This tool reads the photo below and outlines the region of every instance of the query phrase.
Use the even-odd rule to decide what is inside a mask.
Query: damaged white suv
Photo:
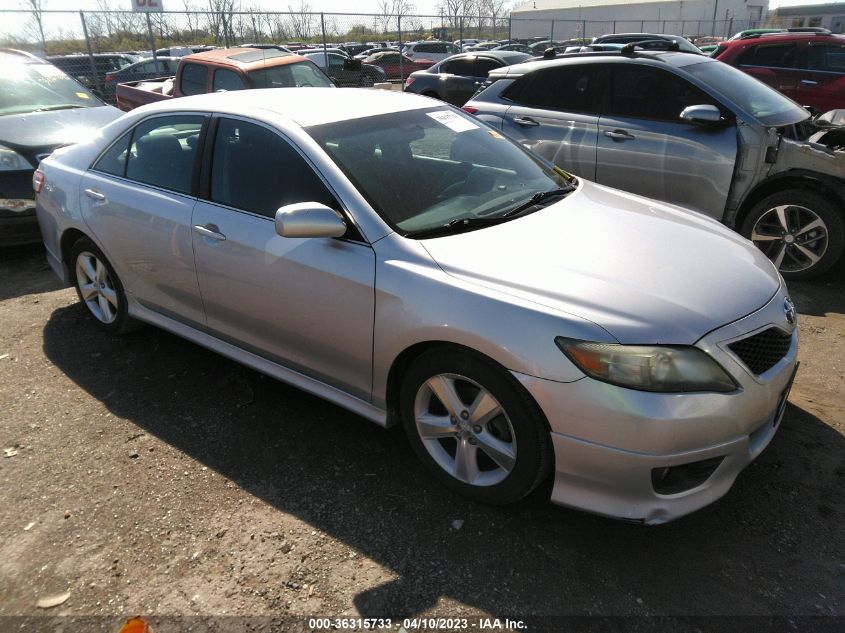
[[[766,253],[787,279],[806,279],[824,273],[841,260],[845,241],[845,111],[836,110],[814,119],[804,108],[749,75],[711,58],[678,52],[656,52],[627,47],[621,51],[578,54],[505,67],[491,72],[488,83],[463,108],[564,168],[595,182],[701,211],[740,231]]]

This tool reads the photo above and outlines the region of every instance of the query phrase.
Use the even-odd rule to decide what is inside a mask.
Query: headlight
[[[28,160],[18,153],[13,150],[1,145],[0,146],[0,172],[5,171],[18,171],[30,169],[35,168]]]
[[[622,387],[653,392],[700,392],[704,391],[727,392],[736,390],[738,386],[719,364],[699,348],[684,346],[640,346],[589,342],[557,337],[554,342],[575,365],[590,377]]]

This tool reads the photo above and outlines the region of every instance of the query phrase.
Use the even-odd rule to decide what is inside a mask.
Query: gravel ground
[[[845,495],[845,283],[841,280],[790,285],[801,316],[801,366],[780,431],[764,454],[742,474],[730,493],[716,504],[668,525],[644,528],[546,504],[547,486],[514,507],[498,508],[471,503],[438,486],[415,459],[400,432],[379,428],[351,414],[150,326],[118,339],[95,330],[71,290],[62,288],[46,265],[40,247],[0,250],[0,444],[0,617],[0,630],[16,616],[53,615],[127,617],[136,613],[178,616],[299,616],[358,616],[402,618],[413,616],[794,616],[791,626],[841,627],[843,619],[800,616],[845,616]],[[36,608],[38,599],[70,592],[69,599],[48,610]]]

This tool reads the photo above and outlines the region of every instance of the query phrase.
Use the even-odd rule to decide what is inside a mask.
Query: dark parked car
[[[341,87],[364,87],[371,86],[386,79],[385,71],[377,66],[361,63],[361,61],[346,57],[341,54],[321,51],[314,53],[298,53],[309,59],[320,68]]]
[[[33,186],[33,173],[40,161],[58,147],[89,139],[101,128],[121,115],[120,111],[105,104],[87,89],[51,64],[29,54],[5,49],[0,51],[0,80],[4,89],[0,93],[0,247],[41,241],[41,237],[36,219]]]
[[[434,64],[434,60],[414,60],[396,51],[382,49],[382,52],[378,52],[369,56],[361,61],[366,64],[380,67],[385,73],[387,79],[401,79],[418,70],[425,70],[429,68]],[[400,67],[400,58],[401,56],[402,62]]]
[[[120,53],[102,53],[93,55],[94,67],[92,71],[91,60],[88,55],[74,55],[52,56],[45,58],[49,62],[90,89],[95,90],[102,87],[107,73],[118,71],[138,61],[139,57],[133,55]]]
[[[551,40],[543,40],[530,44],[531,54],[536,55],[534,56],[542,55],[547,49],[552,48],[561,53],[568,47],[579,45],[584,45],[589,43],[589,39],[579,38],[574,38],[561,41]]]
[[[154,59],[146,59],[129,65],[120,70],[110,72],[105,75],[103,86],[103,98],[110,103],[115,103],[116,84],[175,75],[181,57],[158,57]]]
[[[712,56],[720,61],[736,67],[781,92],[802,105],[812,107],[822,112],[837,108],[845,108],[845,37],[822,33],[796,33],[788,32],[723,42]]]
[[[508,43],[510,44],[505,44],[491,50],[498,51],[512,51],[524,53],[529,54],[534,54],[533,50],[529,46],[525,44],[515,43]]]
[[[731,67],[709,57],[677,52],[631,51],[624,53],[603,52],[569,55],[557,59],[516,65],[491,72],[490,85],[467,103],[463,108],[566,170],[603,185],[695,209],[738,230],[766,253],[787,279],[811,278],[825,272],[841,260],[845,239],[845,111],[835,111],[818,120],[811,120],[807,111],[764,84]]]
[[[597,44],[611,43],[620,44],[626,44],[647,41],[659,40],[674,41],[678,43],[679,51],[700,54],[703,52],[688,40],[681,36],[664,34],[634,33],[624,33],[622,34],[609,34],[597,37],[593,39],[592,43]]]
[[[446,59],[425,70],[413,72],[405,82],[404,90],[436,98],[458,106],[463,105],[482,85],[491,71],[513,64],[518,64],[531,58],[528,54],[508,51],[490,51],[482,53],[462,53]]]
[[[350,57],[354,57],[374,47],[369,44],[363,43],[345,43],[339,47],[347,53]]]

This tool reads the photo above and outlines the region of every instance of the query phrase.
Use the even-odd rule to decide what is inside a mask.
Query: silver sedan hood
[[[422,241],[424,246],[442,270],[461,279],[588,319],[606,330],[621,343],[692,344],[708,332],[763,307],[779,288],[779,278],[771,262],[745,239],[704,215],[584,181],[579,189],[557,203],[522,218],[480,230]]]

